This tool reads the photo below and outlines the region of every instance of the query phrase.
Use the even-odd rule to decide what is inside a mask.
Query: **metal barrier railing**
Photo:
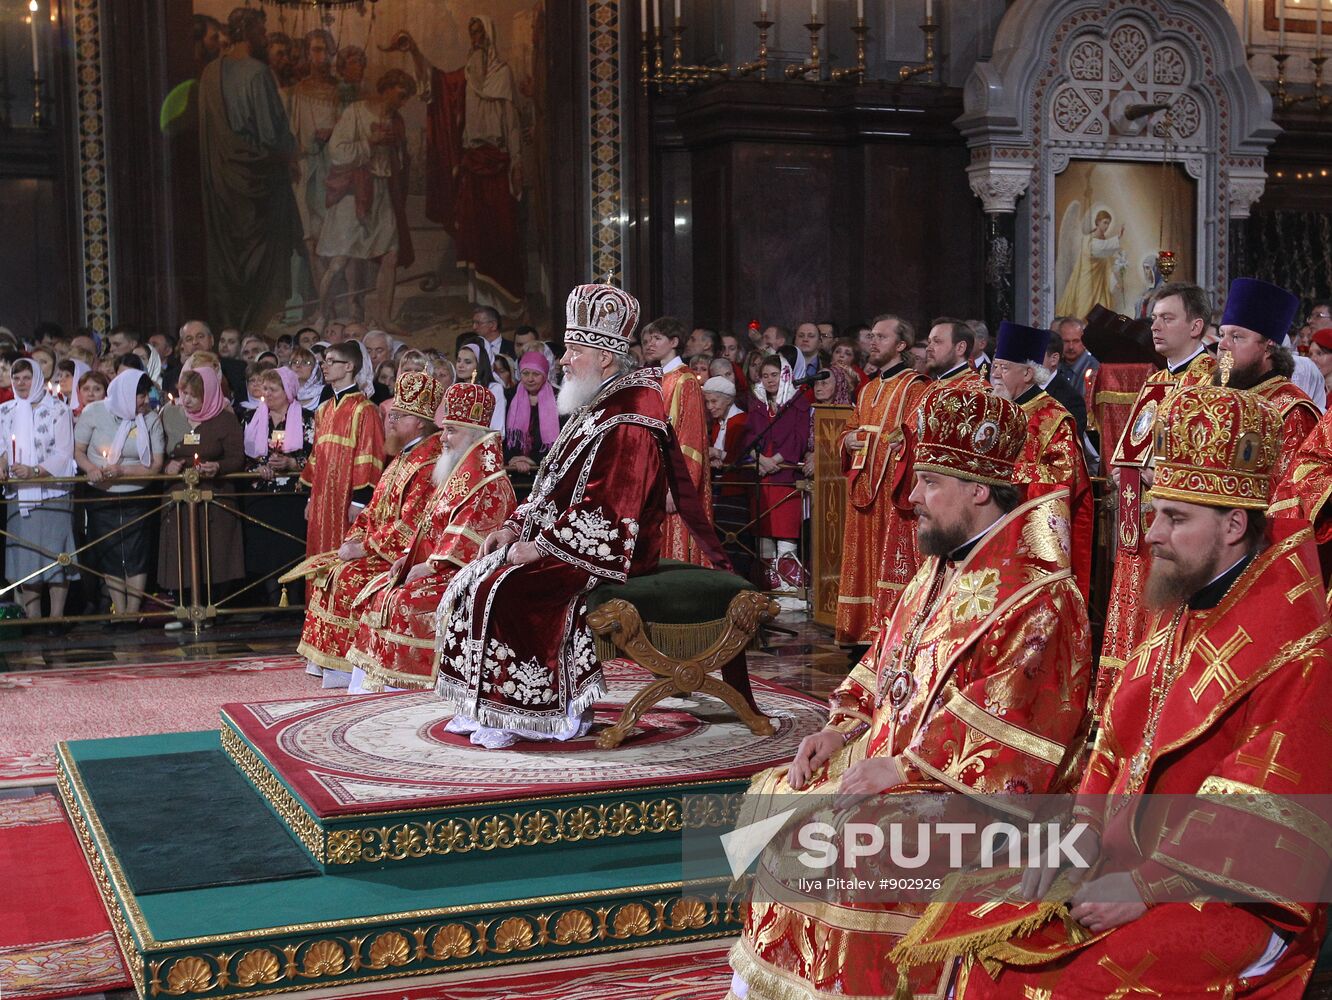
[[[196,468],[187,467],[176,475],[117,476],[116,485],[143,485],[143,491],[112,493],[95,490],[84,477],[47,477],[7,481],[6,486],[53,488],[68,486],[71,490],[58,501],[71,503],[74,510],[135,499],[153,506],[98,536],[89,535],[68,552],[53,552],[3,525],[0,532],[7,545],[18,545],[47,561],[37,569],[0,587],[0,599],[7,599],[25,585],[57,567],[89,575],[105,583],[111,599],[111,613],[24,617],[23,624],[40,624],[112,621],[128,617],[188,622],[197,638],[205,623],[223,614],[249,614],[276,610],[272,604],[241,606],[232,602],[298,564],[304,557],[304,538],[242,510],[245,494],[214,491],[213,484],[224,481],[251,482],[265,478],[256,473],[236,473],[211,477],[206,488],[200,485],[204,478]],[[86,555],[135,526],[160,516],[177,518],[176,604],[89,563]],[[215,599],[212,576],[212,550],[209,515],[212,510],[301,544],[300,553],[270,572],[253,579],[219,599]],[[287,603],[284,590],[276,609],[303,612],[303,605]],[[253,493],[256,498],[296,495],[294,490]],[[151,492],[153,484],[172,483],[170,490],[160,494]],[[130,596],[140,604],[138,610],[127,610]],[[116,608],[117,593],[125,605]],[[169,581],[157,580],[159,586],[167,586]]]
[[[760,588],[760,592],[767,593],[775,597],[798,598],[807,605],[811,603],[813,572],[809,525],[805,510],[807,499],[813,492],[813,480],[801,478],[790,484],[770,484],[752,475],[720,476],[714,475],[711,481],[714,492],[714,524],[724,548],[733,556],[739,554],[750,560],[762,559],[756,544],[759,537],[754,530],[762,518],[772,513],[784,503],[799,503],[802,509],[796,543],[804,573],[801,585],[793,591]],[[741,523],[723,522],[716,517],[717,494],[721,489],[742,487],[748,494],[749,518]],[[798,496],[793,502],[788,496],[780,497],[765,507],[759,497],[763,486],[789,489]],[[779,468],[804,470],[801,464],[785,463]]]

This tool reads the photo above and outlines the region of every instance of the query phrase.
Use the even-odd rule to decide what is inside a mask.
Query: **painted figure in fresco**
[[[1080,201],[1073,201],[1065,211],[1060,225],[1056,264],[1058,296],[1054,314],[1084,319],[1095,305],[1099,304],[1117,311],[1121,310],[1126,262],[1122,246],[1125,228],[1122,224],[1115,228],[1115,216],[1106,204],[1093,203],[1093,189],[1089,170]]]
[[[500,57],[493,18],[481,15],[470,17],[468,27],[471,49],[463,67],[448,72],[428,63],[411,34],[403,30],[394,35],[387,48],[411,54],[428,108],[426,146],[426,216],[446,229],[455,241],[458,267],[467,267],[470,285],[468,299],[512,314],[520,311],[526,292],[525,255],[520,250],[519,203],[523,194],[521,122],[517,106],[518,90],[512,68]]]
[[[416,82],[403,70],[389,69],[379,79],[374,97],[353,103],[344,110],[329,140],[330,168],[326,184],[327,213],[316,250],[327,266],[320,285],[321,311],[326,318],[334,316],[333,286],[351,259],[378,263],[376,282],[378,316],[386,324],[392,316],[397,266],[409,267],[415,258],[406,217],[408,157],[404,122],[398,112],[416,91]]]
[[[329,166],[328,144],[340,112],[338,81],[332,75],[332,60],[336,45],[330,33],[322,28],[306,33],[305,46],[307,75],[286,92],[286,107],[297,151],[292,177],[292,187],[299,215],[312,278],[317,289],[322,282],[326,265],[316,251],[326,212],[326,182]]]
[[[276,80],[267,63],[265,15],[260,8],[238,7],[229,15],[226,34],[231,47],[204,67],[199,84],[199,132],[201,163],[201,200],[205,225],[210,318],[220,326],[234,326],[246,330],[262,330],[287,299],[290,289],[290,257],[301,235],[288,172],[295,146]]]

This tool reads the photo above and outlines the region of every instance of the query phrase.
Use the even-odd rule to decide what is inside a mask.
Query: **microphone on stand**
[[[814,374],[793,380],[792,385],[796,387],[811,385],[816,382],[825,380],[831,377],[831,372],[825,369]]]

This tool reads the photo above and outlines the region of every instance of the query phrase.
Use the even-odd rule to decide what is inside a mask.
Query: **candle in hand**
[[[200,461],[199,454],[195,451],[193,458],[193,465],[196,469],[200,467]]]
[[[11,435],[11,461],[13,464],[17,464],[17,454],[16,435]]]

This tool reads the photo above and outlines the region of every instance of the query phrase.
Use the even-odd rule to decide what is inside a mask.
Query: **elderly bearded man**
[[[323,670],[324,687],[347,687],[351,680],[351,667],[346,658],[358,626],[352,611],[353,601],[373,578],[388,569],[407,552],[434,490],[431,475],[442,445],[433,420],[445,393],[439,381],[423,372],[406,372],[397,380],[395,396],[386,421],[389,433],[403,444],[376,484],[368,505],[357,515],[332,559],[309,566],[316,579],[308,594],[306,617],[298,652]]]
[[[1093,866],[1067,903],[1041,922],[1035,903],[1007,902],[981,910],[956,905],[934,922],[920,950],[935,959],[943,946],[976,959],[965,964],[958,998],[1094,1000],[1131,994],[1176,999],[1208,996],[1297,999],[1303,994],[1323,936],[1323,906],[1314,903],[1329,867],[1326,807],[1318,799],[1332,791],[1332,743],[1325,724],[1332,711],[1332,627],[1317,578],[1317,557],[1306,522],[1295,518],[1266,521],[1269,480],[1280,449],[1280,417],[1270,405],[1250,392],[1205,385],[1178,390],[1163,403],[1155,427],[1154,521],[1145,536],[1153,551],[1145,598],[1152,611],[1147,636],[1115,682],[1074,809],[1088,825],[1074,847]],[[1043,899],[1056,872],[1035,867],[1024,876],[1025,896]]]
[[[1049,332],[1004,321],[997,334],[991,377],[994,391],[1021,407],[1028,420],[1025,448],[1017,464],[1017,479],[1027,484],[1029,498],[1054,487],[1066,490],[1069,494],[1073,575],[1085,598],[1089,592],[1091,565],[1093,517],[1093,496],[1075,420],[1067,409],[1041,387],[1054,376],[1043,364]]]
[[[1022,502],[1013,481],[1028,422],[1017,405],[987,392],[945,383],[925,393],[915,425],[915,504],[922,563],[867,655],[833,695],[826,729],[803,740],[789,768],[775,768],[756,777],[745,799],[760,809],[764,797],[804,791],[856,796],[911,790],[1021,795],[1058,789],[1077,765],[1084,740],[1091,638],[1085,604],[1071,576],[1066,505],[1062,492]],[[790,884],[773,890],[768,857],[760,866],[742,937],[731,952],[733,994],[742,1000],[820,1000],[835,997],[893,997],[899,971],[886,957],[916,921],[926,904],[803,899]],[[945,970],[938,965],[913,968],[907,986],[912,996],[943,996]]]
[[[364,590],[355,603],[368,598],[348,660],[353,667],[351,691],[434,688],[435,616],[444,590],[457,571],[475,558],[486,537],[502,526],[515,509],[515,494],[504,470],[502,447],[498,436],[488,430],[496,402],[487,387],[472,383],[458,383],[449,387],[436,418],[441,427],[442,448],[430,478],[436,487],[407,554]]]
[[[440,603],[437,692],[455,707],[450,732],[471,733],[474,744],[497,749],[522,739],[567,740],[585,734],[592,723],[592,705],[607,692],[588,625],[584,595],[603,580],[620,582],[655,569],[660,552],[668,483],[682,514],[697,519],[702,515],[671,434],[663,404],[659,368],[635,370],[626,355],[639,313],[638,300],[614,286],[595,284],[576,287],[567,299],[566,351],[560,363],[566,375],[556,403],[570,418],[539,469],[528,500],[482,545],[482,557],[458,574]],[[726,562],[713,535],[714,561]]]

